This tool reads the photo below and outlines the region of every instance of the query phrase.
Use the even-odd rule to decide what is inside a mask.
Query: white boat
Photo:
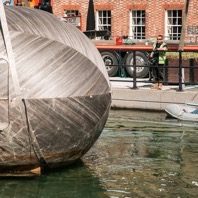
[[[171,104],[166,107],[165,110],[169,115],[180,120],[193,121],[198,121],[198,104],[194,103],[187,103],[183,105],[175,104]]]

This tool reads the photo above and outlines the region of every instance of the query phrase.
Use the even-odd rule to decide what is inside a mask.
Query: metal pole
[[[183,51],[179,50],[179,87],[178,91],[183,91],[182,86],[182,52]]]
[[[118,61],[120,73],[120,77],[123,77],[121,78],[126,77],[126,75],[125,70],[123,66],[123,62],[121,53],[121,49],[120,48],[118,55],[119,57],[118,58],[119,60]]]
[[[190,58],[189,61],[189,68],[190,66],[189,73],[189,77],[190,75],[189,81],[194,84],[195,83],[194,72],[195,74],[194,67],[195,62],[194,64],[195,60],[194,62],[195,59],[194,58]]]
[[[166,59],[164,66],[163,72],[164,71],[163,73],[164,75],[164,85],[168,85],[168,59]]]
[[[136,76],[136,51],[134,51],[133,54],[133,89],[137,89]]]

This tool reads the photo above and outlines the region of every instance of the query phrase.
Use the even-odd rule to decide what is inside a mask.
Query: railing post
[[[133,89],[137,89],[136,76],[136,51],[134,51],[133,54]]]
[[[195,59],[191,58],[189,60],[189,68],[190,66],[189,73],[189,78],[190,76],[189,81],[193,83],[195,82],[194,77],[194,72],[195,74],[194,67],[194,60]]]
[[[121,54],[121,50],[119,50],[119,55],[118,53],[119,58],[118,62],[119,60],[119,67],[120,75],[118,76],[122,77],[126,77],[126,75],[125,71],[123,67],[123,63]]]
[[[183,91],[182,86],[182,52],[183,51],[179,50],[179,74],[178,72],[179,78],[179,87],[178,91]]]
[[[164,66],[163,72],[164,71],[163,73],[164,75],[164,85],[168,85],[168,59],[166,59]]]

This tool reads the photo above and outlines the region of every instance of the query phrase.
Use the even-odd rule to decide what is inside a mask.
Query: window
[[[64,10],[64,17],[70,17],[75,16],[79,16],[80,14],[78,10]]]
[[[182,25],[182,10],[167,10],[166,15],[166,38],[168,35],[168,39],[173,40],[179,40],[181,35]]]
[[[65,8],[64,12],[64,16],[60,19],[63,21],[67,23],[69,23],[75,26],[81,30],[81,19],[80,12],[77,10],[66,10]]]
[[[96,22],[96,26],[97,30],[109,30],[111,33],[111,11],[109,10],[101,10],[97,11],[97,13],[96,18],[97,16]]]
[[[145,10],[132,10],[131,13],[131,18],[130,16],[131,20],[130,31],[130,35],[132,35],[132,39],[145,39]]]

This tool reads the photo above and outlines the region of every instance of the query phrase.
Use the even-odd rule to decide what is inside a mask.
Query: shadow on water
[[[14,198],[12,197],[19,198],[86,198],[107,198],[108,196],[104,194],[105,190],[101,187],[100,182],[98,177],[94,176],[89,167],[82,162],[83,161],[79,161],[73,165],[69,166],[65,168],[59,169],[52,171],[46,172],[39,177],[27,178],[9,178],[5,177],[0,179],[0,198]]]
[[[53,197],[62,198],[138,198],[148,198],[159,197],[192,198],[197,197],[198,191],[198,124],[192,123],[180,122],[176,120],[167,118],[165,113],[161,112],[147,112],[116,110],[111,110],[109,117],[104,130],[97,142],[83,158],[80,162],[66,168],[44,173],[42,176],[33,178],[0,178],[0,198],[10,198],[14,197],[25,198],[49,198]]]

